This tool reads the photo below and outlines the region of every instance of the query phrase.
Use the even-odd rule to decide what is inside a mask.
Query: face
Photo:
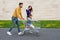
[[[19,5],[20,8],[24,7],[23,6],[23,4]]]

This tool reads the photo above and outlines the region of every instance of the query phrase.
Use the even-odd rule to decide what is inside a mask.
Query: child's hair
[[[31,6],[31,9],[29,9],[32,13],[33,9],[32,6],[30,5],[27,7],[30,8]]]

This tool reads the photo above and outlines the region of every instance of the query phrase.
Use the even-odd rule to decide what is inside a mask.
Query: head
[[[30,6],[29,4],[28,8],[32,13],[33,10],[31,4]]]
[[[22,8],[23,4],[24,3],[19,3],[19,7]]]

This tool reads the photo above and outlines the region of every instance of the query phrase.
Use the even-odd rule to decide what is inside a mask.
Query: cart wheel
[[[40,33],[37,32],[36,35],[38,38],[40,35]]]
[[[38,30],[34,30],[33,32],[38,38],[40,35],[40,34]]]

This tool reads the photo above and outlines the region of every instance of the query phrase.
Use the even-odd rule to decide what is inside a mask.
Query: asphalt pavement
[[[27,32],[23,35],[20,36],[17,34],[18,32],[16,28],[13,29],[12,32],[13,35],[9,36],[9,34],[8,36],[6,32],[10,29],[8,28],[0,28],[0,40],[60,40],[60,29],[51,28],[47,29],[48,28],[42,28],[39,30],[39,34],[38,35],[33,33],[32,34]]]

